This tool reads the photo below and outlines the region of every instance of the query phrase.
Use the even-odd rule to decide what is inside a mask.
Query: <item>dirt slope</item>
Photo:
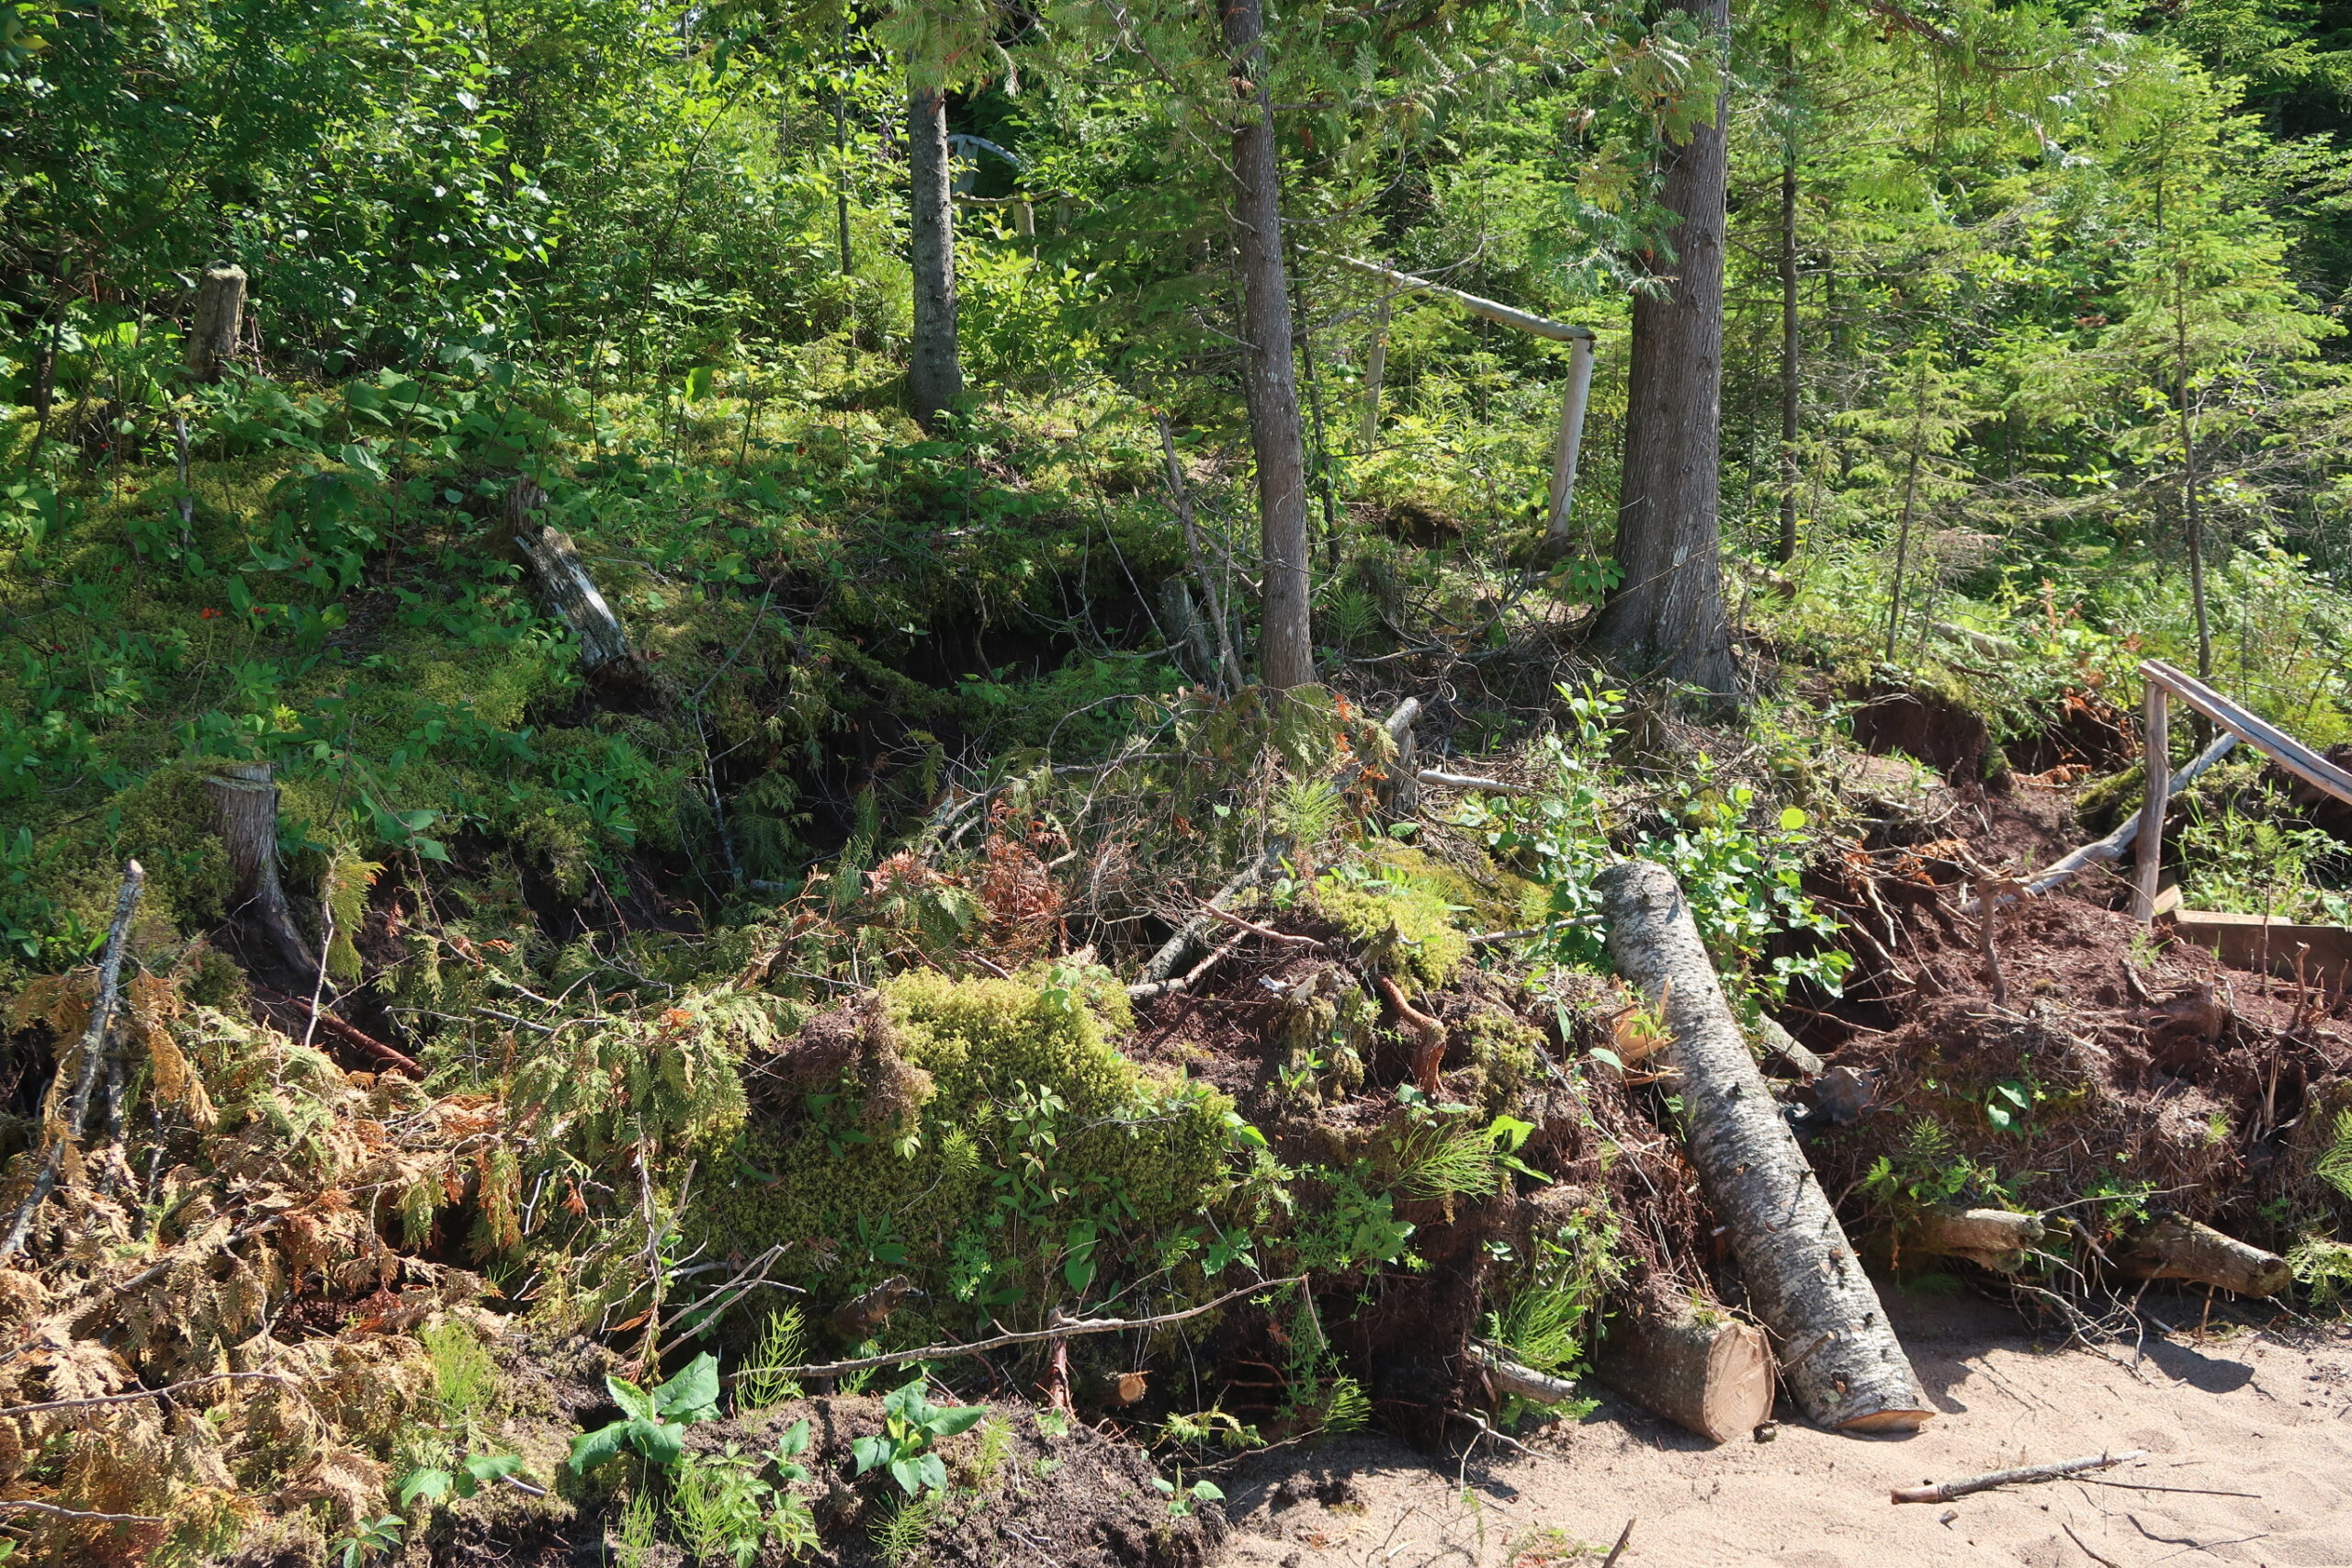
[[[1815,1568],[2026,1564],[2038,1568],[2151,1568],[2156,1563],[2352,1564],[2352,1329],[2150,1342],[2136,1372],[2086,1352],[2037,1350],[2008,1313],[1983,1303],[1889,1293],[1890,1304],[1940,1416],[1911,1439],[1835,1438],[1791,1422],[1768,1445],[1742,1439],[1717,1450],[1613,1401],[1585,1422],[1532,1440],[1532,1455],[1469,1465],[1467,1507],[1453,1466],[1367,1437],[1254,1471],[1230,1487],[1235,1530],[1227,1562],[1269,1568],[1536,1568],[1550,1562],[1597,1562],[1630,1517],[1638,1522],[1623,1564],[1701,1568],[1761,1563]],[[1976,1495],[1948,1506],[1892,1506],[1890,1487],[2135,1447],[2148,1458],[2108,1474],[2133,1485],[2256,1494],[2250,1497],[2062,1483]],[[2197,1305],[2173,1303],[2190,1325]]]

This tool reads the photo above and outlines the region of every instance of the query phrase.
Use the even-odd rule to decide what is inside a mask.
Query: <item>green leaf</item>
[[[416,1471],[406,1479],[397,1495],[400,1506],[405,1510],[420,1496],[429,1504],[435,1504],[452,1488],[453,1477],[445,1470],[426,1468]]]
[[[781,1458],[792,1458],[806,1452],[809,1445],[811,1431],[809,1420],[803,1418],[786,1430],[778,1439],[776,1453]]]
[[[1196,1481],[1191,1489],[1193,1495],[1198,1498],[1208,1501],[1224,1501],[1226,1496],[1222,1490],[1210,1482],[1204,1481]]]
[[[656,1464],[666,1467],[677,1461],[684,1450],[678,1427],[655,1422],[631,1422],[628,1427],[628,1437],[640,1454]]]
[[[697,1356],[687,1367],[655,1391],[653,1399],[656,1410],[687,1424],[714,1416],[720,1391],[718,1359],[707,1351]]]
[[[689,370],[685,378],[684,389],[685,400],[690,402],[698,401],[711,394],[716,371],[710,367],[698,367]]]
[[[577,1473],[584,1474],[616,1455],[632,1434],[632,1423],[622,1420],[594,1431],[581,1434],[574,1438],[566,1463]]]
[[[1779,815],[1778,822],[1781,829],[1785,831],[1794,831],[1806,826],[1810,816],[1802,808],[1791,807],[1783,809]]]
[[[854,1467],[854,1474],[863,1476],[876,1468],[891,1461],[895,1454],[895,1446],[886,1436],[875,1435],[855,1438],[851,1446]]]
[[[943,1438],[959,1435],[974,1427],[987,1414],[984,1407],[957,1407],[933,1411],[923,1424],[924,1427],[935,1437]]]
[[[475,1488],[518,1473],[524,1468],[520,1456],[509,1454],[471,1455],[463,1461],[464,1478],[460,1483],[460,1495],[471,1495]]]
[[[634,1384],[608,1375],[605,1380],[608,1391],[616,1403],[629,1420],[649,1421],[657,1419],[659,1412],[654,1396]]]

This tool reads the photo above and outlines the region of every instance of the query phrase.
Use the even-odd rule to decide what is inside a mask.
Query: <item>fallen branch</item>
[[[22,1247],[37,1211],[54,1187],[68,1145],[79,1140],[119,994],[121,971],[131,921],[147,876],[138,860],[128,860],[101,964],[99,990],[81,1041],[79,1071],[62,1125],[55,1129],[30,1192],[14,1216],[5,1238],[0,1240],[0,1259],[12,1256]]]
[[[153,1390],[141,1390],[103,1396],[56,1400],[0,1408],[0,1417],[20,1416],[55,1410],[98,1407],[168,1396],[188,1389],[226,1381],[266,1381],[300,1388],[299,1381],[275,1372],[247,1371],[204,1375]]]
[[[2144,1280],[2177,1280],[2216,1286],[2244,1296],[2265,1297],[2275,1295],[2292,1280],[2292,1268],[2283,1258],[2238,1240],[2200,1223],[2177,1214],[2162,1215],[2129,1238],[2114,1254],[2117,1265],[2126,1276]]]
[[[1204,906],[1206,912],[1246,931],[1279,943],[1319,950],[1327,945],[1317,939],[1282,932],[1261,924],[1249,920],[1227,909]]]
[[[1140,1000],[1185,990],[1237,949],[1244,939],[1242,935],[1238,935],[1210,952],[1193,969],[1176,978],[1135,984],[1126,987],[1130,1000]]]
[[[163,1517],[108,1513],[74,1509],[28,1499],[0,1499],[0,1508],[26,1510],[61,1518],[88,1522],[119,1523],[167,1523]]]
[[[1237,1288],[1199,1305],[1163,1314],[1136,1319],[1102,1318],[1068,1320],[1039,1330],[1009,1332],[968,1344],[946,1344],[839,1361],[764,1370],[774,1376],[791,1379],[837,1377],[866,1370],[920,1361],[978,1356],[1008,1346],[1061,1339],[1071,1337],[1154,1328],[1189,1320],[1246,1296],[1288,1285],[1304,1284],[1307,1277],[1299,1274]],[[729,1374],[729,1382],[743,1373]]]
[[[1542,792],[1532,786],[1512,784],[1482,776],[1460,774],[1434,769],[1421,769],[1414,775],[1420,783],[1448,787],[1526,795],[1537,795]]]
[[[1600,1568],[1613,1568],[1626,1550],[1637,1519],[1629,1517],[1619,1537],[1601,1564]]]
[[[1894,1504],[1950,1502],[1978,1492],[2007,1485],[2044,1483],[2090,1471],[2109,1468],[2143,1457],[2144,1451],[2135,1450],[2118,1454],[2102,1454],[2059,1462],[1999,1471],[1951,1482],[1894,1489],[1890,1496]]]
[[[388,1066],[420,1082],[425,1075],[419,1063],[394,1048],[377,1040],[340,1018],[301,998],[280,992],[257,981],[249,980],[249,987],[266,1000],[301,1010],[328,1035],[361,1050]]]
[[[2143,814],[2136,810],[2115,829],[2102,839],[2075,850],[2024,883],[2024,894],[2002,894],[1998,902],[2004,906],[2021,896],[2041,897],[2095,863],[2120,861],[2137,840]],[[2166,787],[2166,801],[2177,797],[2207,771],[2224,758],[2238,743],[2238,737],[2224,730],[2197,758],[2171,775]]]
[[[1489,1383],[1498,1392],[1539,1404],[1555,1404],[1568,1401],[1576,1395],[1575,1382],[1536,1371],[1510,1358],[1498,1348],[1484,1340],[1473,1338],[1468,1345],[1470,1359],[1484,1371]]]

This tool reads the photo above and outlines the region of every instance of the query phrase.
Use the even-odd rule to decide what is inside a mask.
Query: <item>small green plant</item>
[[[644,1568],[650,1559],[657,1542],[659,1517],[658,1508],[651,1493],[640,1487],[630,1498],[623,1513],[615,1555],[619,1568]]]
[[[1037,1410],[1035,1418],[1039,1434],[1049,1439],[1057,1439],[1067,1436],[1070,1427],[1070,1419],[1068,1412],[1056,1408],[1049,1407]]]
[[[461,1431],[483,1416],[496,1394],[499,1378],[496,1365],[471,1327],[461,1321],[447,1319],[422,1329],[418,1336],[434,1371],[435,1396],[443,1427]]]
[[[2317,1236],[2308,1236],[2289,1253],[2288,1259],[2296,1280],[2305,1287],[2308,1305],[2316,1310],[2329,1310],[2352,1298],[2352,1245]]]
[[[627,1445],[650,1462],[666,1467],[676,1462],[682,1453],[681,1432],[684,1427],[716,1418],[719,1384],[716,1358],[704,1352],[673,1379],[650,1391],[607,1375],[606,1388],[624,1413],[622,1419],[575,1438],[566,1464],[582,1474],[617,1454]]]
[[[869,1529],[869,1540],[878,1556],[891,1568],[901,1568],[918,1557],[944,1502],[944,1494],[936,1493],[924,1496],[908,1496],[879,1511]]]
[[[975,1485],[985,1485],[1000,1470],[1010,1451],[1011,1427],[1002,1421],[991,1417],[978,1427],[978,1450],[972,1466]]]
[[[2332,1123],[2330,1146],[2321,1155],[2314,1167],[2314,1175],[2348,1199],[2352,1199],[2352,1107],[2338,1111]]]
[[[876,1469],[886,1469],[910,1498],[929,1491],[944,1491],[947,1482],[944,1463],[933,1447],[938,1439],[967,1431],[987,1414],[982,1407],[937,1407],[926,1396],[927,1379],[920,1374],[885,1397],[885,1432],[855,1439],[852,1446],[855,1474],[861,1477]]]
[[[334,1551],[339,1568],[356,1568],[379,1556],[390,1553],[401,1547],[405,1523],[399,1515],[387,1515],[371,1521],[363,1519],[352,1535],[345,1539]]]
[[[482,1487],[520,1472],[524,1465],[519,1457],[508,1454],[478,1454],[467,1456],[454,1472],[441,1467],[423,1467],[407,1475],[398,1491],[398,1500],[403,1510],[421,1498],[430,1506],[453,1495],[460,1499],[475,1496]]]
[[[1206,1447],[1213,1444],[1234,1451],[1258,1446],[1262,1440],[1257,1427],[1244,1424],[1221,1409],[1216,1407],[1192,1414],[1171,1414],[1161,1426],[1162,1439],[1172,1444]]]
[[[1167,1511],[1170,1517],[1190,1516],[1201,1503],[1224,1501],[1225,1494],[1212,1483],[1197,1479],[1188,1486],[1182,1484],[1181,1466],[1174,1481],[1155,1476],[1153,1484],[1167,1499]]]
[[[783,1370],[800,1363],[806,1348],[805,1321],[800,1307],[792,1304],[771,1314],[749,1364],[737,1380],[738,1409],[748,1411],[766,1410],[801,1394],[801,1383],[785,1374]]]
[[[1325,1391],[1320,1426],[1324,1433],[1330,1436],[1339,1436],[1362,1429],[1370,1424],[1373,1412],[1369,1399],[1359,1382],[1351,1377],[1341,1376],[1331,1379]]]

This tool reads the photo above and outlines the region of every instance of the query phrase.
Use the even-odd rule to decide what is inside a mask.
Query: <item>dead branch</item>
[[[1282,932],[1245,919],[1227,909],[1204,905],[1206,912],[1217,919],[1277,943],[1319,950],[1327,945],[1317,939]]]
[[[255,1371],[208,1374],[153,1390],[140,1390],[103,1396],[57,1400],[0,1408],[0,1417],[20,1416],[57,1410],[92,1408],[169,1396],[189,1389],[227,1381],[266,1381],[300,1388],[299,1381],[278,1373]]]
[[[1136,984],[1126,987],[1130,1000],[1139,1000],[1185,990],[1237,949],[1244,939],[1242,935],[1237,935],[1207,954],[1193,969],[1176,978]]]
[[[1155,1328],[1186,1321],[1253,1293],[1306,1282],[1306,1275],[1267,1280],[1229,1291],[1204,1303],[1168,1314],[1136,1319],[1103,1318],[1067,1320],[1040,1330],[1009,1332],[968,1344],[945,1344],[852,1359],[767,1370],[775,1376],[795,1379],[836,1377],[865,1370],[919,1361],[977,1356],[1001,1348],[1080,1336]]]
[[[0,1240],[0,1259],[12,1256],[23,1246],[36,1212],[53,1189],[68,1145],[80,1138],[119,994],[121,970],[132,918],[147,875],[136,859],[127,862],[101,964],[99,991],[81,1042],[79,1072],[62,1126],[56,1128],[31,1190],[13,1218],[5,1238]]]
[[[257,981],[249,979],[249,987],[267,1001],[296,1008],[311,1018],[322,1031],[335,1039],[363,1051],[386,1066],[421,1082],[425,1071],[414,1059],[364,1032],[344,1020],[301,998],[281,992]]]
[[[89,1522],[119,1523],[168,1523],[163,1517],[106,1513],[74,1509],[28,1499],[0,1499],[0,1507],[30,1511],[55,1517]]]
[[[2131,1450],[2118,1454],[2101,1454],[2065,1461],[1993,1472],[1956,1481],[1893,1489],[1890,1496],[1894,1504],[1950,1502],[1968,1495],[2005,1485],[2043,1483],[2089,1471],[2108,1468],[2144,1457],[2144,1450]]]

